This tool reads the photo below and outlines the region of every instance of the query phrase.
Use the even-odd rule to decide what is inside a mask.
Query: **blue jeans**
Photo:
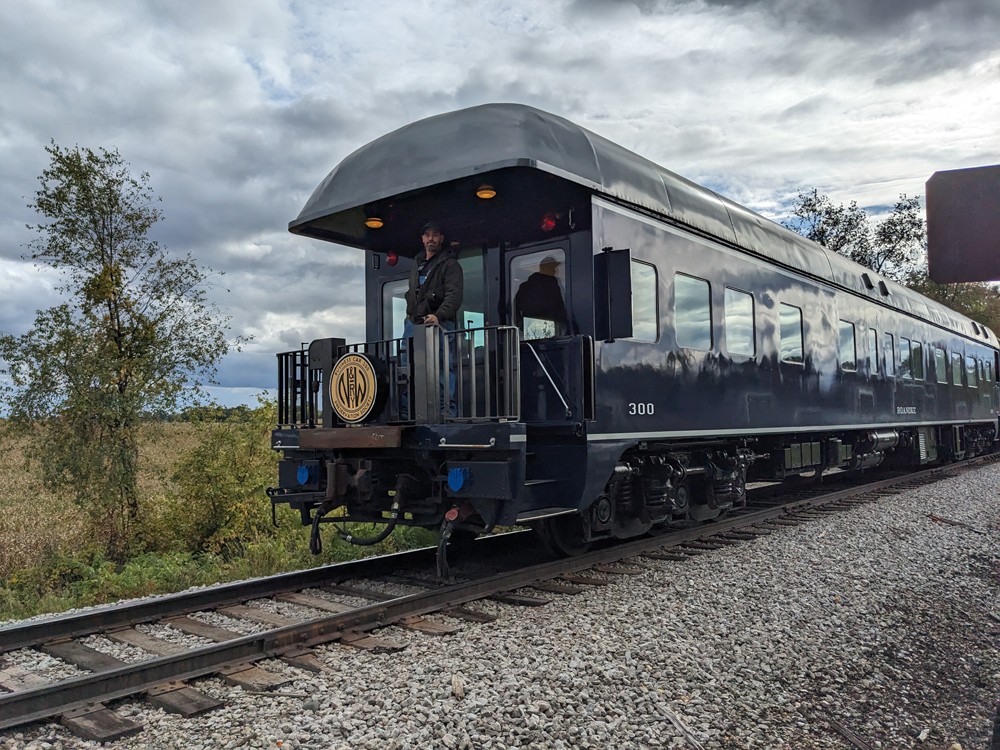
[[[457,354],[456,340],[454,336],[445,337],[448,343],[449,362],[448,373],[449,412],[451,417],[457,416],[456,388],[457,384]],[[408,341],[413,335],[414,324],[407,318],[404,323],[400,353],[402,367],[407,367],[407,353]],[[439,367],[440,371],[441,401],[444,400],[445,379],[444,366],[444,347],[441,347]],[[409,418],[408,409],[408,389],[401,394],[401,408],[404,418]],[[456,327],[455,321],[443,321],[438,325],[446,331],[454,331]]]

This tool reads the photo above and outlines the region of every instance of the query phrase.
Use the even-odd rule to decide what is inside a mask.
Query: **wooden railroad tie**
[[[205,638],[214,642],[222,642],[239,638],[241,634],[224,628],[209,624],[188,616],[180,616],[165,619],[160,621],[161,624],[167,625],[188,634]]]
[[[619,575],[636,576],[645,574],[646,570],[636,567],[621,566],[600,564],[593,566],[589,569],[598,572]]]
[[[584,586],[568,584],[561,584],[548,581],[540,581],[531,584],[529,588],[544,592],[571,595],[577,595],[582,593],[588,589]]]
[[[612,581],[606,579],[590,577],[573,574],[562,574],[558,580],[565,581],[574,584],[590,586],[602,586],[611,585]]]
[[[228,617],[235,619],[241,619],[278,628],[301,623],[301,620],[261,609],[240,605],[221,607],[216,611]]]
[[[728,545],[717,542],[698,541],[689,541],[681,544],[679,548],[684,549],[710,551],[716,550]]]
[[[69,711],[62,715],[60,719],[62,724],[75,734],[87,740],[103,743],[115,741],[138,733],[142,731],[143,725],[122,717],[110,710],[100,703],[87,706]]]
[[[394,652],[404,650],[407,646],[406,642],[392,640],[368,635],[367,633],[358,632],[346,633],[340,638],[340,642],[351,647],[360,649],[369,650],[376,652]]]
[[[643,556],[653,560],[670,561],[686,561],[695,555],[681,553],[680,551],[662,552],[651,551],[649,552],[643,553]],[[678,548],[669,548],[675,550]]]
[[[726,546],[732,546],[740,544],[745,540],[736,540],[727,538],[724,534],[716,534],[701,540],[708,544],[715,545],[717,549]]]
[[[272,691],[292,682],[292,678],[279,675],[256,666],[240,665],[218,671],[229,685],[241,688],[245,691]]]
[[[507,592],[492,595],[488,598],[497,602],[515,606],[539,607],[549,604],[552,600],[548,599]]]
[[[224,703],[193,688],[182,682],[171,682],[151,688],[147,692],[147,697],[151,705],[169,712],[178,714],[185,718],[208,712],[224,705]]]

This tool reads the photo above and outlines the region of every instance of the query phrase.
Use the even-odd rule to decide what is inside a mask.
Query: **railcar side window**
[[[724,326],[727,350],[731,354],[750,356],[755,356],[755,335],[754,302],[752,295],[726,286],[725,293],[725,317]]]
[[[887,333],[885,336],[885,346],[884,367],[886,375],[890,377],[894,377],[895,371],[894,364],[895,366],[894,339],[893,335]]]
[[[707,350],[712,350],[712,325],[710,287],[708,282],[703,280],[681,274],[674,274],[674,311],[675,331],[677,343],[679,347]]]
[[[878,356],[877,333],[874,329],[868,328],[868,347],[869,373],[873,375],[878,372]]]
[[[633,331],[632,339],[641,341],[654,342],[658,340],[658,324],[659,320],[657,296],[657,272],[655,266],[641,261],[632,260],[630,268],[631,275]]]
[[[948,380],[947,373],[947,361],[945,351],[935,346],[935,369],[937,382],[940,383],[947,384]]]
[[[899,353],[900,375],[903,379],[908,379],[912,377],[911,366],[911,361],[910,340],[904,337],[900,337]]]
[[[974,358],[970,356],[966,356],[966,365],[967,387],[977,387],[976,362]]]
[[[962,358],[960,353],[956,352],[952,352],[952,383],[957,386],[962,386]]]
[[[565,303],[566,277],[565,252],[559,248],[551,248],[542,251],[516,256],[510,260],[510,294],[514,324],[521,329],[523,340],[531,340],[556,337],[568,333],[568,318]]]
[[[382,312],[383,330],[382,335],[384,339],[393,339],[402,337],[406,314],[406,305],[405,294],[408,289],[408,279],[385,282],[382,288]]]
[[[840,348],[840,360],[841,368],[846,371],[856,371],[855,327],[853,323],[841,320],[839,324]]]
[[[985,379],[987,383],[992,382],[992,363],[988,361],[984,361],[984,365]]]
[[[922,346],[921,342],[913,341],[911,345],[912,376],[916,380],[924,380],[924,366]]]
[[[802,313],[799,308],[782,303],[779,306],[780,338],[780,355],[781,361],[797,364],[804,364],[803,349]]]

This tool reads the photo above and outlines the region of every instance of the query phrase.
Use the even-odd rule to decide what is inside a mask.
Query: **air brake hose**
[[[328,513],[332,509],[326,502],[317,507],[313,517],[309,542],[310,552],[314,555],[319,555],[322,551],[322,542],[319,529],[320,519]]]
[[[447,580],[450,576],[450,568],[447,558],[447,546],[453,532],[455,524],[455,519],[446,517],[441,528],[437,550],[436,561],[437,573],[439,580]]]
[[[376,544],[384,540],[391,534],[398,522],[400,507],[400,503],[397,498],[392,504],[388,521],[385,529],[377,535],[372,537],[358,537],[341,529],[336,530],[341,539],[352,544],[362,546],[368,546]],[[314,526],[319,522],[314,520]]]

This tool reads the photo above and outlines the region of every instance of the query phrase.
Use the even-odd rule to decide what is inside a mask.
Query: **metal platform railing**
[[[335,418],[325,419],[332,411],[325,388],[336,359],[348,353],[365,354],[382,370],[380,377],[388,386],[388,397],[381,413],[367,422],[386,424],[437,424],[451,422],[496,421],[518,421],[520,417],[520,389],[519,330],[511,326],[494,326],[448,331],[438,326],[414,326],[414,336],[350,344],[335,339],[316,340],[306,349],[278,354],[278,423],[280,427],[314,428],[338,426]]]
[[[278,354],[278,373],[277,422],[279,427],[302,427],[313,428],[319,426],[321,413],[319,406],[319,398],[322,384],[321,371],[309,368],[309,350],[303,349]]]

